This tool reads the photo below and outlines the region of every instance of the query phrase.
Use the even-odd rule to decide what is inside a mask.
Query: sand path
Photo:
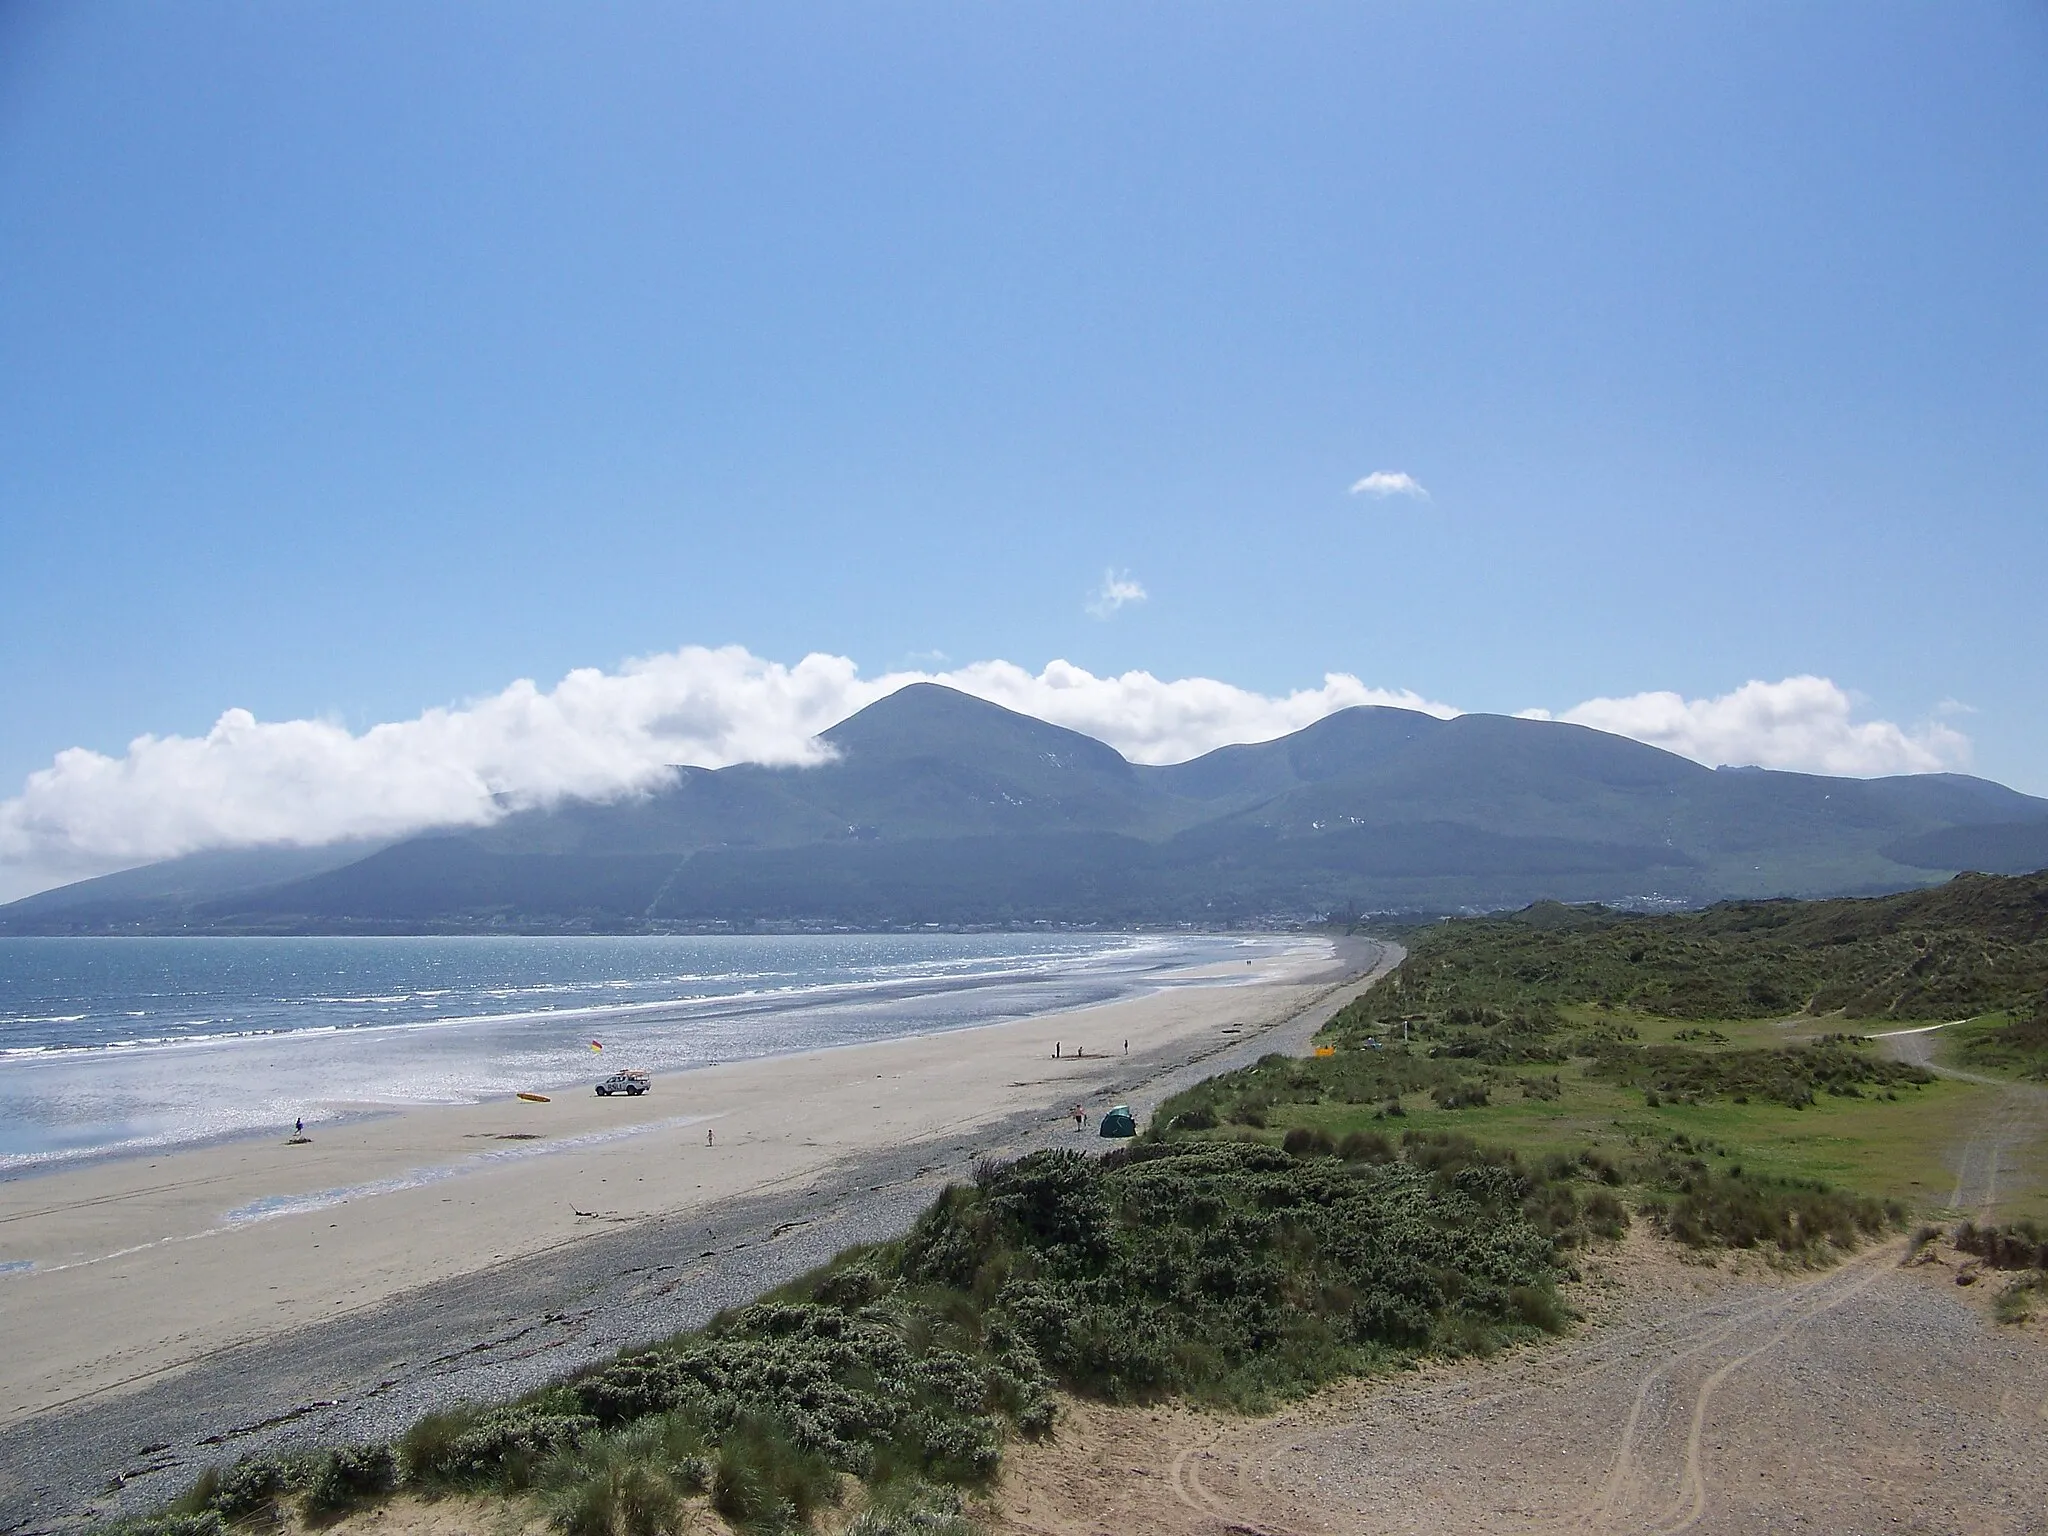
[[[2042,1176],[2044,1160],[2040,1151],[2048,1145],[2048,1089],[1938,1064],[1934,1055],[1944,1025],[1933,1025],[1875,1035],[1888,1055],[1946,1077],[2000,1089],[1999,1097],[1990,1111],[1971,1125],[1947,1156],[1957,1178],[1947,1208],[1982,1222],[1997,1221],[2002,1205],[2023,1182],[2031,1184]]]

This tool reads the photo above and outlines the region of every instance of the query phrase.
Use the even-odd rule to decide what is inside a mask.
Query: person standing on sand
[[[304,1130],[303,1117],[298,1117],[295,1122],[295,1136],[303,1136]]]
[[[1077,1131],[1084,1128],[1085,1120],[1085,1108],[1083,1104],[1077,1103],[1073,1108],[1072,1112]]]

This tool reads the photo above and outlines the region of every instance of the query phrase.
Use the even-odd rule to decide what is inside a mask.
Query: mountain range
[[[2011,873],[2048,865],[2048,801],[1956,773],[1857,779],[1703,765],[1629,739],[1565,723],[1475,714],[1446,719],[1394,708],[1349,708],[1277,741],[1225,747],[1175,766],[1136,765],[1100,741],[933,684],[892,694],[824,733],[831,760],[814,767],[679,768],[659,791],[607,802],[571,802],[391,843],[207,853],[78,883],[0,907],[0,933],[581,931],[1043,923],[1232,923],[1350,913],[1495,909],[1545,898],[1675,907],[1731,897],[1873,893],[1925,885],[1966,868]]]

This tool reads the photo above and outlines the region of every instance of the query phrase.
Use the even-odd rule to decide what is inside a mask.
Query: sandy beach
[[[344,1318],[371,1323],[392,1298],[464,1276],[536,1262],[643,1222],[675,1228],[694,1211],[816,1184],[825,1173],[886,1149],[948,1141],[955,1153],[1000,1122],[1013,1140],[1020,1115],[1076,1140],[1069,1109],[1082,1101],[1095,1113],[1172,1062],[1193,1061],[1298,1013],[1340,978],[1326,944],[1230,973],[1227,986],[1185,987],[1107,1006],[945,1034],[725,1065],[656,1079],[645,1097],[598,1097],[587,1089],[531,1104],[516,1099],[371,1117],[324,1128],[306,1145],[251,1140],[0,1183],[0,1259],[33,1267],[0,1274],[0,1321],[10,1345],[0,1358],[0,1426],[95,1404],[162,1382],[201,1360]]]

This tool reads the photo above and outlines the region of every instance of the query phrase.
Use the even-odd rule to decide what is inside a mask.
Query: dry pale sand
[[[658,1079],[644,1098],[599,1098],[586,1089],[538,1105],[515,1100],[405,1112],[322,1128],[310,1145],[243,1142],[0,1182],[0,1255],[36,1268],[0,1275],[0,1425],[148,1383],[222,1351],[340,1317],[374,1319],[376,1304],[401,1292],[566,1246],[632,1221],[796,1186],[873,1149],[969,1130],[1030,1108],[1064,1107],[1128,1041],[1132,1058],[1278,1022],[1329,988],[1329,946],[1311,944],[1230,974],[1235,985],[1182,988],[1094,1009],[941,1035],[726,1065]],[[1054,1060],[1054,1042],[1087,1058]]]

